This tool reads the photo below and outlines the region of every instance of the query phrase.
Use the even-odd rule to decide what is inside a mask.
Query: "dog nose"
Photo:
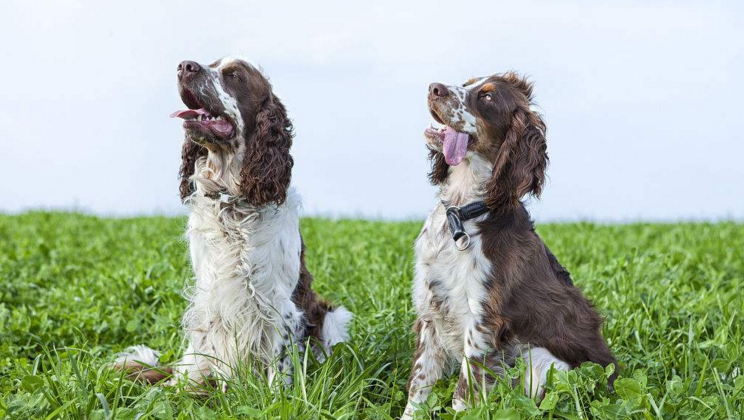
[[[429,86],[429,96],[434,98],[439,97],[446,97],[449,93],[449,91],[446,86],[440,83],[434,83]]]
[[[201,70],[201,66],[197,63],[193,61],[182,61],[178,66],[177,70],[179,78],[197,73]]]

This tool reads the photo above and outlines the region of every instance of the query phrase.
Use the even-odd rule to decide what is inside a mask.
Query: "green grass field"
[[[327,298],[355,312],[352,342],[337,347],[331,359],[322,365],[298,357],[294,386],[272,390],[250,369],[239,369],[225,393],[214,390],[200,396],[175,388],[149,387],[128,381],[107,367],[116,351],[140,342],[162,351],[165,361],[177,361],[183,346],[179,322],[185,303],[180,294],[191,275],[183,236],[184,218],[104,219],[76,214],[34,212],[18,216],[0,216],[0,417],[12,419],[395,419],[405,406],[405,387],[413,349],[411,290],[412,244],[421,222],[396,223],[303,219],[302,227],[308,248],[308,264],[316,279],[315,288]],[[456,415],[447,409],[456,378],[438,384],[429,403],[440,419],[596,418],[607,419],[739,419],[744,418],[744,331],[741,317],[744,313],[744,225],[731,223],[599,225],[581,223],[537,226],[539,233],[607,320],[604,334],[622,366],[615,393],[606,390],[606,371],[593,364],[554,377],[543,402],[535,402],[503,383],[499,384],[480,407]]]

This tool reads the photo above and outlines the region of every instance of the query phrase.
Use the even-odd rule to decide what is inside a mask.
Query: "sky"
[[[577,1],[512,2],[490,1],[259,2],[249,1],[125,1],[5,1],[0,19],[0,81],[0,212],[14,213],[31,209],[77,210],[105,216],[124,216],[186,213],[178,198],[178,171],[183,134],[180,121],[168,119],[171,112],[183,108],[176,89],[176,65],[184,59],[207,63],[225,55],[239,55],[262,67],[295,124],[293,184],[304,197],[304,215],[398,219],[423,218],[436,201],[436,189],[427,182],[428,161],[422,133],[432,120],[426,108],[427,87],[431,82],[461,83],[470,78],[512,70],[528,76],[535,84],[535,96],[548,128],[549,177],[541,200],[530,200],[529,208],[538,221],[590,220],[608,222],[744,219],[744,115],[744,2],[632,1],[615,2]]]

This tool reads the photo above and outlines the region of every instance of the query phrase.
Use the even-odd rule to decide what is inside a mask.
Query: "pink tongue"
[[[201,124],[208,127],[219,134],[228,137],[232,135],[233,131],[233,127],[231,123],[225,119],[201,121]],[[200,115],[210,115],[210,112],[203,108],[194,110],[192,109],[177,111],[171,114],[170,118],[181,118],[187,120],[194,119]]]
[[[224,119],[220,120],[212,121],[208,122],[209,127],[221,134],[221,135],[229,137],[233,132],[233,128],[231,123]]]
[[[206,109],[203,108],[195,110],[191,109],[173,112],[170,116],[172,118],[177,118],[188,119],[195,118],[199,115],[209,115],[209,113]]]
[[[445,161],[452,166],[457,166],[464,158],[467,152],[467,148],[469,139],[469,134],[458,132],[447,126],[444,131],[443,146],[443,150],[445,157]]]

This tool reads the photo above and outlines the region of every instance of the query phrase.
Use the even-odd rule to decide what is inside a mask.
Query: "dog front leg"
[[[305,327],[305,323],[304,314],[296,306],[292,301],[286,301],[282,318],[285,324],[276,331],[273,340],[273,359],[267,370],[267,379],[271,387],[279,376],[284,386],[290,386],[293,382],[293,362],[292,358],[293,350],[293,344],[297,347],[299,355],[303,353],[305,349],[305,343],[303,340],[303,334]]]
[[[505,350],[500,345],[494,338],[492,331],[499,331],[498,327],[489,326],[488,328],[484,326],[475,319],[467,329],[464,336],[464,355],[461,366],[461,370],[451,405],[457,411],[461,411],[479,400],[481,395],[486,395],[494,385],[498,376],[504,376],[504,364],[513,363],[513,356],[511,347]]]
[[[412,419],[418,405],[426,401],[434,384],[442,377],[446,364],[444,347],[432,321],[424,318],[416,320],[415,329],[417,333],[417,349],[413,359],[413,365],[408,383],[408,403],[400,420],[408,420]]]
[[[182,360],[177,363],[173,371],[173,377],[165,384],[168,386],[173,386],[184,380],[188,379],[188,384],[190,388],[200,387],[206,384],[208,378],[211,372],[211,362],[208,357],[201,353],[190,343],[189,344],[183,355]]]

